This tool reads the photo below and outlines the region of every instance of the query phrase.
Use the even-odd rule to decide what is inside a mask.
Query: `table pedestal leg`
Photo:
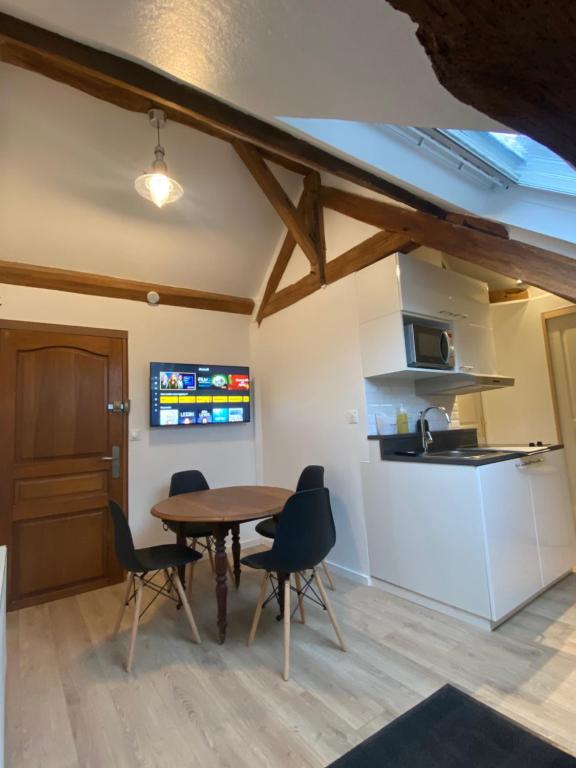
[[[241,571],[240,564],[240,556],[241,552],[240,543],[240,523],[232,523],[232,549],[234,570],[235,584],[236,588],[238,588],[240,584]]]
[[[220,644],[224,643],[226,634],[227,620],[227,576],[228,564],[226,550],[226,536],[228,532],[228,525],[221,523],[214,525],[215,539],[215,565],[217,612],[218,638]]]

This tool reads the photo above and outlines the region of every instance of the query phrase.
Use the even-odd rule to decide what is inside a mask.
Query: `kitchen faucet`
[[[422,443],[424,454],[428,453],[429,446],[433,443],[433,437],[430,431],[426,427],[426,415],[433,410],[437,410],[444,414],[448,424],[450,423],[450,417],[446,408],[439,406],[430,406],[420,412],[420,427],[422,439]]]

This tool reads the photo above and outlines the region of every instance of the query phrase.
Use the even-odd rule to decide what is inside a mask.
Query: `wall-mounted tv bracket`
[[[123,413],[128,414],[130,411],[130,400],[125,401],[114,401],[107,404],[107,411],[113,413]]]

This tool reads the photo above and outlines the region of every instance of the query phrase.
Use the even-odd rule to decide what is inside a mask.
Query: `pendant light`
[[[154,203],[157,207],[161,208],[166,204],[178,200],[183,194],[183,188],[179,183],[168,175],[164,149],[160,143],[160,129],[166,125],[166,116],[164,111],[159,109],[151,109],[148,113],[150,124],[157,132],[157,144],[154,151],[155,157],[150,171],[139,176],[135,181],[135,190],[144,198]]]

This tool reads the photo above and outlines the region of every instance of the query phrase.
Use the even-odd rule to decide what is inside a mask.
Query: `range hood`
[[[415,394],[420,395],[443,394],[450,395],[467,394],[514,386],[515,379],[511,377],[483,374],[459,373],[450,373],[423,378],[415,381]]]

